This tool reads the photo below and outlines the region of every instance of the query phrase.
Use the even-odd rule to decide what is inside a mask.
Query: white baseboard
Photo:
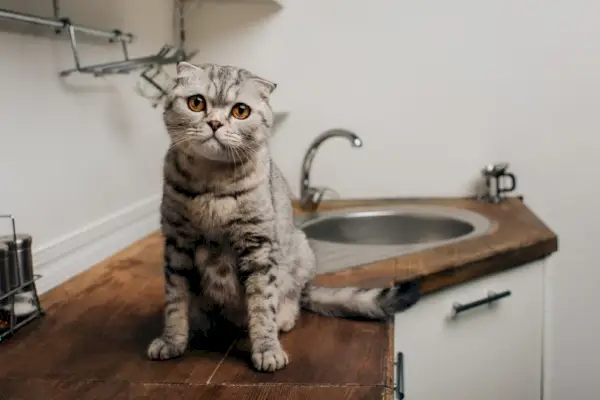
[[[34,268],[36,273],[43,276],[36,283],[39,294],[43,293],[59,285],[74,276],[86,270],[143,237],[159,229],[159,214],[160,196],[153,196],[94,222],[83,228],[62,237],[33,251]]]

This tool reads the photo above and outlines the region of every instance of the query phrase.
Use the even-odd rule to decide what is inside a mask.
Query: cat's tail
[[[301,298],[301,305],[303,309],[322,315],[346,318],[362,318],[378,320],[385,320],[391,317],[395,313],[405,310],[415,304],[421,297],[418,282],[412,281],[401,283],[393,287],[368,289],[355,287],[348,287],[332,288],[315,286],[309,283],[303,291]]]

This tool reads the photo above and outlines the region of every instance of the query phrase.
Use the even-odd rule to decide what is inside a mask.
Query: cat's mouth
[[[217,144],[221,149],[225,150],[228,147],[220,141],[216,136],[214,133],[212,136],[206,139],[202,140],[199,144],[201,146],[208,144],[209,145]]]
[[[195,144],[195,153],[205,158],[213,161],[226,162],[230,161],[229,158],[229,147],[213,135],[213,136],[203,139]]]

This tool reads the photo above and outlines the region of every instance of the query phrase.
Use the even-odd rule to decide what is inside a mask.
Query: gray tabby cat
[[[164,236],[165,305],[163,334],[149,344],[147,352],[149,359],[164,360],[180,356],[186,351],[190,332],[207,333],[220,317],[248,333],[252,363],[260,371],[276,371],[286,366],[290,360],[279,342],[279,331],[290,332],[298,319],[300,307],[322,315],[344,317],[361,317],[384,320],[415,303],[420,296],[416,283],[405,283],[392,288],[365,289],[314,287],[311,282],[316,270],[316,260],[304,233],[294,226],[290,191],[280,171],[270,156],[267,143],[273,121],[269,98],[276,85],[241,68],[210,64],[194,65],[182,62],[177,65],[177,85],[171,94],[163,116],[172,144],[165,157],[161,223]]]

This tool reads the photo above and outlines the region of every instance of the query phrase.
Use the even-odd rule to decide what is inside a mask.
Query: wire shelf
[[[174,9],[176,13],[178,29],[178,46],[166,44],[161,47],[157,53],[142,57],[130,58],[128,44],[132,43],[135,38],[133,34],[116,29],[110,30],[104,30],[80,25],[73,22],[68,17],[61,17],[59,0],[52,0],[54,18],[32,15],[4,9],[0,9],[0,18],[15,21],[45,26],[53,28],[57,34],[67,32],[75,66],[59,72],[59,77],[66,77],[74,73],[88,74],[97,77],[127,74],[137,71],[141,71],[141,79],[147,82],[160,92],[158,96],[151,98],[157,104],[166,94],[172,86],[170,81],[165,85],[153,79],[150,71],[161,71],[163,66],[177,63],[181,61],[189,61],[196,55],[197,51],[187,52],[184,48],[185,37],[184,14],[184,5],[188,0],[174,0]],[[83,34],[108,39],[108,43],[118,43],[121,48],[123,59],[98,64],[86,65],[82,62],[76,34]]]

